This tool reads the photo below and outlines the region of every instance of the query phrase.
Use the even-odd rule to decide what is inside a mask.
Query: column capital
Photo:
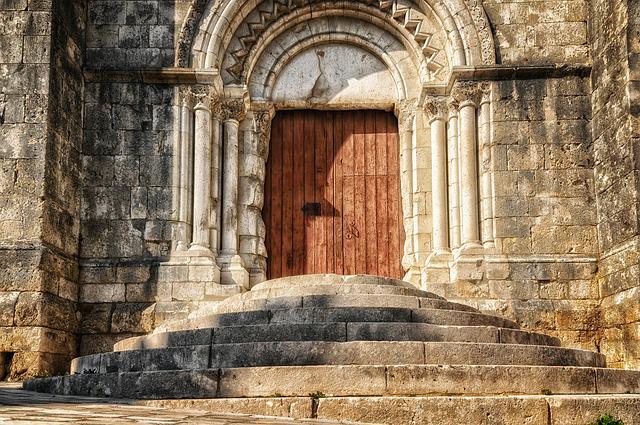
[[[217,90],[213,86],[207,85],[196,85],[188,87],[185,93],[190,98],[193,105],[193,110],[204,110],[211,111],[213,103],[215,102],[218,96]]]
[[[431,123],[436,120],[446,120],[448,113],[448,105],[447,98],[438,96],[429,96],[424,100],[423,107],[428,119],[429,123]]]
[[[270,140],[272,119],[275,115],[275,109],[271,107],[267,109],[255,110],[253,113],[253,130],[256,143],[255,144],[256,153],[261,156],[266,158],[267,153]]]
[[[399,129],[400,132],[404,131],[408,131],[412,130],[414,120],[418,106],[416,100],[402,100],[397,103],[395,107],[395,113],[398,119]]]
[[[463,107],[471,104],[475,106],[479,105],[481,98],[481,93],[480,86],[477,82],[471,81],[457,81],[454,85],[451,93],[451,97],[459,103],[459,107]]]
[[[490,103],[491,99],[491,85],[492,84],[484,82],[486,83],[480,83],[479,88],[481,95],[480,105]]]
[[[218,112],[221,119],[226,122],[229,121],[235,121],[240,122],[245,118],[246,114],[246,110],[245,103],[244,99],[235,98],[233,99],[221,99],[218,104],[219,109],[215,110]]]

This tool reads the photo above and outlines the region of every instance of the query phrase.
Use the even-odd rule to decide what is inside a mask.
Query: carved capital
[[[243,120],[246,115],[245,103],[243,99],[222,99],[219,106],[220,110],[220,116],[223,121],[234,120],[239,122]]]
[[[454,118],[458,116],[459,103],[454,99],[453,98],[449,98],[447,102],[448,114],[449,119]]]
[[[188,95],[191,100],[194,109],[198,109],[211,110],[211,106],[213,102],[214,102],[218,95],[216,90],[213,86],[205,85],[197,85],[188,87]]]
[[[451,93],[452,98],[456,100],[461,106],[471,103],[476,106],[480,104],[481,94],[480,86],[477,82],[467,81],[457,81],[454,86]]]
[[[486,82],[480,84],[479,87],[481,94],[480,106],[481,105],[486,103],[490,103],[491,99],[491,84]]]
[[[416,114],[417,106],[417,102],[414,100],[404,100],[396,103],[396,115],[398,119],[399,129],[401,131],[407,131],[412,129],[414,120]]]
[[[446,98],[437,96],[430,96],[425,99],[424,104],[424,110],[430,123],[437,119],[446,120],[448,113],[448,103]]]
[[[275,110],[272,108],[253,112],[253,127],[256,143],[256,153],[261,156],[266,157],[270,140],[272,120],[275,114]]]
[[[196,101],[192,88],[188,86],[179,88],[178,101],[178,105],[183,108],[187,108],[192,111],[195,105]]]

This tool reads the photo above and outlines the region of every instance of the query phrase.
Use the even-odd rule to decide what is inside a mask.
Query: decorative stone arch
[[[178,65],[212,70],[217,76],[217,84],[190,87],[182,94],[180,128],[180,223],[175,252],[220,266],[220,282],[248,288],[266,278],[265,226],[262,219],[266,162],[268,157],[271,121],[276,109],[299,108],[381,108],[393,110],[398,118],[400,137],[402,205],[406,238],[403,261],[409,282],[419,283],[421,270],[434,254],[447,258],[450,248],[448,222],[453,214],[478,223],[478,199],[470,195],[477,187],[477,160],[472,158],[477,140],[478,113],[477,86],[450,100],[457,116],[460,112],[460,168],[468,172],[460,172],[460,204],[457,211],[448,211],[446,197],[447,183],[441,178],[448,168],[441,149],[456,122],[446,122],[443,133],[441,108],[424,108],[435,102],[446,102],[446,98],[439,96],[435,100],[426,95],[430,88],[446,88],[454,67],[494,62],[492,37],[483,38],[487,19],[478,3],[461,0],[370,0],[333,2],[318,0],[252,0],[245,2],[227,0],[206,2],[197,0],[192,6],[182,32],[177,59]],[[348,48],[363,52],[361,57],[381,63],[396,91],[379,97],[347,96],[349,90],[323,92],[323,96],[291,97],[278,98],[278,83],[302,56],[314,50],[320,58],[320,50]],[[477,229],[466,229],[457,247],[468,246],[474,249],[481,245]],[[428,151],[433,152],[430,163],[423,160]],[[432,177],[439,188],[428,188]],[[188,158],[196,158],[191,168]],[[433,198],[431,209],[426,200]]]

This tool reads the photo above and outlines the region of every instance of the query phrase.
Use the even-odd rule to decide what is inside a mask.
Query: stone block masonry
[[[65,372],[70,356],[108,351],[119,340],[148,333],[174,320],[205,315],[221,300],[257,285],[268,276],[265,235],[290,230],[273,228],[262,220],[271,147],[271,121],[280,109],[386,109],[398,117],[399,194],[392,194],[401,206],[405,244],[399,249],[408,282],[485,311],[508,316],[530,329],[552,333],[570,346],[601,350],[617,368],[638,366],[639,207],[638,142],[640,138],[638,5],[634,2],[583,0],[498,2],[435,0],[433,8],[414,1],[303,1],[284,7],[281,0],[246,2],[231,0],[0,0],[0,379]],[[305,176],[295,176],[281,187],[299,183]],[[335,218],[345,212],[334,205]]]

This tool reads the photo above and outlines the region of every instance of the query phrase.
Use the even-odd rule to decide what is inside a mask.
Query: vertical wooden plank
[[[269,189],[269,195],[272,200],[272,205],[270,221],[270,245],[268,246],[269,254],[270,278],[281,277],[282,267],[281,268],[282,225],[281,221],[282,201],[282,116],[279,112],[274,118],[272,132],[271,155],[270,159],[272,179],[272,185]]]
[[[355,132],[354,123],[355,113],[351,112],[345,112],[344,119],[344,142],[342,159],[343,157],[343,174],[343,237],[344,274],[356,274],[356,249],[357,239],[360,235],[359,230],[356,226],[354,205],[355,189],[354,166],[355,166],[354,155]]]
[[[315,201],[321,205],[321,215],[313,217],[314,224],[315,250],[314,273],[327,273],[327,240],[324,225],[324,214],[327,210],[325,198],[325,188],[327,180],[326,171],[326,147],[327,139],[324,126],[328,113],[323,111],[315,111],[315,134],[314,138],[315,142]]]
[[[315,141],[315,123],[313,111],[303,111],[304,121],[304,139],[300,142],[304,144],[304,203],[315,203]],[[305,260],[304,273],[309,274],[313,273],[315,269],[315,244],[314,217],[309,215],[305,215],[304,223],[305,245]]]
[[[388,221],[387,217],[388,213],[388,208],[387,143],[387,118],[385,113],[376,113],[376,159],[375,163],[376,183],[376,230],[377,250],[378,274],[384,276],[391,276],[389,268],[389,242]]]
[[[344,212],[343,199],[344,195],[343,188],[344,136],[344,129],[343,125],[345,113],[336,113],[334,116],[334,147],[334,206],[335,210],[334,225],[334,244],[335,274],[344,274],[344,263],[343,224]]]
[[[355,180],[354,194],[355,226],[358,231],[359,236],[355,238],[356,244],[356,274],[365,274],[367,266],[366,226],[365,205],[366,196],[365,181],[365,124],[364,111],[356,111],[354,123],[355,124],[354,135],[354,182]]]
[[[283,114],[282,133],[283,137],[282,162],[283,175],[282,180],[282,195],[283,199],[282,208],[282,224],[283,228],[282,235],[282,276],[291,276],[293,273],[293,217],[292,213],[293,201],[293,194],[291,189],[293,181],[293,130],[292,132],[293,117],[291,113]]]
[[[375,275],[379,274],[377,251],[382,248],[378,246],[377,239],[377,235],[376,216],[378,212],[377,205],[376,174],[376,120],[378,116],[378,111],[365,111],[365,142],[364,146],[365,172],[364,180],[365,188],[365,249],[367,253],[366,258],[366,268],[365,273]]]
[[[326,176],[325,197],[323,215],[324,233],[327,239],[326,254],[327,260],[326,273],[336,273],[336,262],[334,244],[334,238],[335,234],[334,229],[335,210],[334,187],[334,120],[335,112],[327,112],[324,122],[324,132],[326,136],[325,149],[325,164]]]
[[[304,274],[305,258],[305,231],[304,214],[302,210],[304,203],[304,116],[302,112],[297,111],[293,113],[293,136],[292,140],[293,144],[293,181],[289,188],[293,193],[293,203],[292,207],[293,223],[293,242],[292,247],[293,263],[292,274],[297,275]]]
[[[388,209],[389,213],[388,217],[389,225],[389,260],[391,277],[402,279],[404,273],[401,262],[402,260],[404,240],[404,233],[402,219],[400,192],[399,146],[399,140],[397,128],[397,122],[394,116],[387,115],[387,128],[393,131],[388,131],[387,147],[388,151],[388,170],[389,174],[388,181]]]
[[[262,217],[265,224],[265,246],[267,250],[267,278],[269,279],[271,275],[271,241],[272,235],[271,220],[272,210],[271,206],[272,192],[271,188],[272,186],[272,160],[271,162],[272,151],[267,160],[265,175],[264,205],[262,211]]]

